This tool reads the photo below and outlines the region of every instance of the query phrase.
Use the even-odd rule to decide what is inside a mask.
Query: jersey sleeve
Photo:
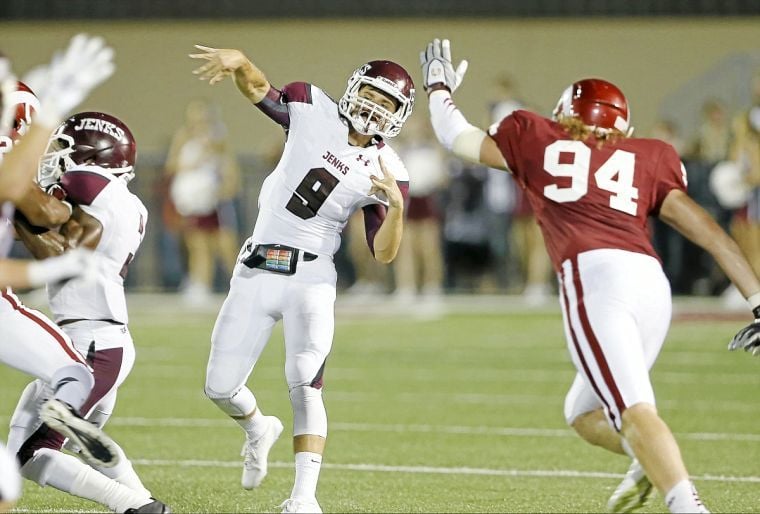
[[[111,209],[109,205],[108,194],[105,190],[111,181],[108,177],[94,172],[82,170],[75,170],[64,173],[61,179],[61,185],[67,194],[67,199],[78,206],[86,213],[95,218],[102,224],[109,223],[111,215]]]
[[[687,181],[685,168],[676,150],[670,144],[663,144],[663,148],[658,161],[656,169],[655,186],[653,189],[654,198],[652,204],[654,213],[658,213],[663,201],[670,192],[675,189],[686,192],[687,188]]]
[[[80,170],[82,171],[71,171],[64,173],[61,179],[61,186],[65,190],[68,200],[78,205],[91,205],[102,192],[110,182],[108,178],[95,172]]]
[[[288,129],[290,125],[290,104],[301,104],[312,105],[312,85],[304,82],[294,82],[286,85],[280,90],[272,86],[263,100],[256,105],[261,111],[271,119],[285,128]]]

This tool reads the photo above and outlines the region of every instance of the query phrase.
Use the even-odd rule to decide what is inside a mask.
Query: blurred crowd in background
[[[415,113],[392,144],[408,168],[411,179],[404,239],[396,261],[389,267],[374,262],[365,243],[361,210],[345,229],[342,247],[336,256],[340,288],[344,294],[375,298],[382,295],[401,304],[435,302],[448,293],[521,294],[527,304],[538,305],[555,301],[556,279],[543,244],[541,233],[523,193],[508,174],[450,158],[439,148],[425,114]],[[213,301],[213,293],[224,292],[241,243],[251,232],[262,179],[275,167],[284,138],[274,139],[268,156],[235,156],[227,143],[227,129],[216,105],[200,98],[187,105],[183,122],[175,131],[165,155],[140,157],[135,188],[151,212],[148,235],[127,283],[135,290],[177,291],[188,304],[202,306]],[[751,105],[733,113],[718,99],[708,99],[701,108],[701,120],[688,141],[680,135],[677,120],[663,119],[648,132],[636,132],[637,137],[655,137],[671,143],[680,153],[687,172],[690,194],[730,231],[760,275],[760,71],[753,77]],[[652,234],[675,294],[722,295],[727,306],[742,305],[741,295],[727,287],[729,283],[709,257],[663,223],[652,220]],[[505,75],[494,83],[482,115],[494,124],[516,109],[534,109],[521,100],[517,83]]]

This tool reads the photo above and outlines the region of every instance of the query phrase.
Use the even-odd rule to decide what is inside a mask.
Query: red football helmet
[[[13,143],[26,133],[32,121],[32,116],[39,108],[39,100],[27,85],[19,81],[13,81],[2,88],[2,112],[0,124],[0,153],[10,152]]]
[[[47,152],[41,157],[37,181],[44,186],[57,182],[63,173],[75,167],[98,166],[128,182],[134,177],[134,164],[136,156],[136,143],[132,134],[127,125],[114,116],[100,112],[83,112],[74,115],[63,122],[54,132],[49,140]]]
[[[586,125],[600,132],[607,132],[615,129],[629,137],[634,130],[630,125],[630,112],[626,98],[620,89],[613,84],[604,80],[591,78],[578,81],[569,86],[562,94],[553,112],[553,119],[557,120],[561,117],[575,117],[579,119]]]
[[[381,60],[368,62],[357,69],[348,80],[346,91],[339,101],[339,112],[349,120],[356,131],[362,134],[374,134],[384,137],[393,137],[398,134],[403,124],[412,113],[415,91],[413,81],[404,68],[394,62]],[[359,91],[365,84],[391,96],[398,104],[394,113],[365,98],[359,97]]]

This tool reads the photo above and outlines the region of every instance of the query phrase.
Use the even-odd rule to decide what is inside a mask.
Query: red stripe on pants
[[[583,299],[583,290],[578,267],[577,259],[575,256],[571,261],[573,269],[573,281],[576,293],[578,313],[582,328],[593,354],[595,360],[605,383],[612,395],[616,406],[621,415],[625,411],[626,407],[615,381],[605,357],[601,346],[592,330]]]

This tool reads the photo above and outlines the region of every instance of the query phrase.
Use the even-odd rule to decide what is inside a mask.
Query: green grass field
[[[553,311],[446,315],[436,320],[374,313],[339,313],[334,346],[326,369],[325,396],[331,430],[317,497],[326,512],[600,512],[627,467],[627,460],[584,443],[564,426],[563,399],[574,373],[566,351],[559,314]],[[133,305],[131,329],[138,348],[136,368],[120,391],[116,412],[107,428],[126,450],[146,485],[177,512],[275,512],[292,487],[291,414],[283,372],[282,332],[278,329],[249,382],[264,412],[280,416],[287,428],[270,455],[271,472],[260,489],[246,492],[239,486],[243,432],[203,396],[204,373],[214,313],[188,313],[173,303],[163,307]],[[715,512],[760,512],[760,359],[725,351],[727,341],[743,323],[739,321],[676,321],[653,375],[659,408],[680,441],[685,460],[707,506]],[[102,506],[27,482],[17,511],[104,511]],[[2,367],[0,413],[4,426],[28,378]],[[664,511],[661,498],[655,497],[644,511]]]

